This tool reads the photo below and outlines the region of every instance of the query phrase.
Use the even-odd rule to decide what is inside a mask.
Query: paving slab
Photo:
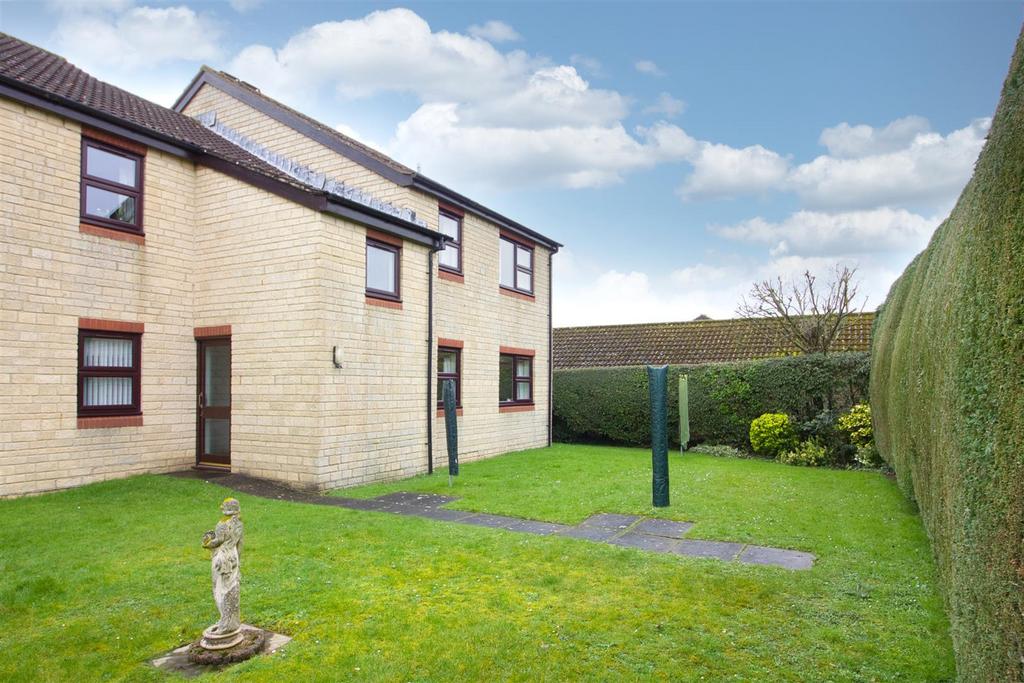
[[[514,530],[515,526],[524,520],[511,517],[482,513],[478,513],[462,519],[457,523],[509,530]]]
[[[354,510],[373,511],[384,511],[389,505],[374,499],[338,499],[338,506]]]
[[[538,535],[550,535],[558,533],[568,528],[564,525],[560,524],[531,520],[522,520],[508,530],[524,533],[528,533]]]
[[[809,553],[785,549],[755,546],[747,546],[740,555],[738,560],[745,563],[777,566],[793,570],[806,570],[812,568],[815,556]]]
[[[687,522],[681,522],[659,519],[645,519],[638,524],[633,530],[642,533],[670,538],[680,539],[693,527],[693,523]]]
[[[585,526],[578,526],[574,527],[569,527],[558,534],[558,535],[599,542],[605,542],[622,533],[622,529],[613,527]]]
[[[593,515],[582,522],[580,526],[592,526],[624,530],[642,518],[636,515],[602,513]]]
[[[415,507],[437,507],[455,501],[459,499],[455,497],[426,493],[396,492],[377,497],[374,500],[390,503],[407,505]]]
[[[701,540],[682,539],[673,552],[689,556],[715,558],[726,561],[730,561],[736,558],[745,545],[737,543]]]
[[[678,539],[674,539],[661,536],[656,536],[631,531],[607,541],[609,544],[635,548],[651,552],[668,553],[674,551],[680,542]]]
[[[425,508],[407,513],[416,516],[441,521],[459,522],[478,513],[459,510],[455,510],[438,508]]]

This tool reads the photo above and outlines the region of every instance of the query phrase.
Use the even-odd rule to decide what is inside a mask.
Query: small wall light
[[[332,357],[333,363],[336,368],[342,368],[342,356],[340,348],[337,346],[333,346],[333,353]]]

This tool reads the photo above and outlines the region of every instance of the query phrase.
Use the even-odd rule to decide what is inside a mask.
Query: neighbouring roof
[[[775,321],[768,319],[730,319],[726,320],[698,320],[683,322],[557,328],[553,329],[553,360],[555,369],[626,366],[653,364],[694,365],[709,363],[739,361],[790,355],[797,352],[796,347],[779,338]],[[841,330],[834,351],[869,351],[874,311],[849,316]]]
[[[173,106],[180,113],[204,84],[217,88],[276,120],[401,186],[412,186],[442,202],[454,205],[492,221],[502,227],[532,239],[556,251],[562,244],[519,223],[485,206],[406,166],[377,150],[354,139],[325,124],[266,95],[257,87],[230,74],[204,65]]]

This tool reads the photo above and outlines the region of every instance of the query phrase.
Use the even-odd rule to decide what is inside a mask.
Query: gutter
[[[553,291],[553,259],[554,251],[549,251],[548,258],[549,281],[548,302],[548,400],[547,433],[547,444],[549,448],[552,444],[553,426],[553,320],[552,313]]]

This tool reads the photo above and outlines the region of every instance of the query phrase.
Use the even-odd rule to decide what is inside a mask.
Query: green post
[[[688,375],[680,375],[679,380],[678,398],[679,410],[680,436],[681,452],[687,451],[690,435],[688,409]]]
[[[455,381],[451,379],[443,381],[443,400],[447,448],[449,465],[449,485],[451,485],[453,476],[457,476],[459,472],[457,435],[456,391]]]
[[[667,425],[667,366],[647,366],[651,412],[652,467],[653,471],[652,486],[653,507],[669,507],[669,487]]]

